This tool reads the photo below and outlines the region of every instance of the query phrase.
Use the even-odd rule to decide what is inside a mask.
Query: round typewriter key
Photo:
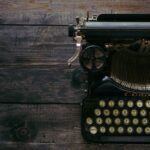
[[[110,107],[114,107],[115,103],[113,100],[110,100],[108,103],[109,108]]]
[[[150,100],[147,100],[145,104],[147,108],[150,108]]]
[[[113,122],[112,121],[111,118],[106,118],[105,121],[106,124],[109,125]]]
[[[96,134],[97,132],[97,128],[95,126],[91,126],[89,131],[90,131],[91,134]]]
[[[142,116],[146,116],[147,114],[146,110],[142,109],[140,112],[141,117]]]
[[[120,118],[116,118],[114,121],[116,125],[120,125],[121,121]]]
[[[150,134],[150,127],[146,127],[145,129],[145,133],[148,134]]]
[[[120,134],[124,132],[124,128],[122,127],[118,127],[118,133],[120,133]]]
[[[86,123],[89,125],[91,125],[93,122],[92,118],[88,117],[87,119],[86,117]]]
[[[111,126],[110,128],[109,126],[109,131],[110,133],[114,133],[115,132],[115,128]]]
[[[105,107],[106,105],[105,101],[104,100],[100,100],[99,103],[100,108],[101,107]]]
[[[99,126],[100,125],[103,123],[103,119],[99,117],[97,119],[96,117],[96,122]]]
[[[137,107],[141,108],[143,106],[143,102],[140,100],[138,100],[136,104],[137,106]]]
[[[125,116],[129,115],[128,114],[128,110],[127,109],[123,109],[122,111],[122,115]]]
[[[137,116],[138,112],[136,109],[132,109],[134,110],[131,110],[131,116]]]
[[[106,128],[102,126],[101,128],[100,126],[100,131],[101,133],[105,133],[106,132]]]
[[[100,116],[101,114],[101,110],[100,109],[96,109],[95,108],[94,113],[96,116]]]
[[[116,116],[120,115],[119,114],[119,110],[118,109],[114,109],[113,111],[113,115]]]
[[[118,102],[118,106],[121,107],[125,106],[124,105],[124,101],[123,100],[119,100]]]
[[[142,120],[142,124],[145,125],[149,124],[148,123],[148,119],[147,118],[143,118]]]
[[[139,121],[137,118],[134,118],[132,121],[133,124],[136,125],[140,122]]]
[[[129,118],[125,118],[124,120],[124,124],[127,125],[130,123],[130,119]]]
[[[133,128],[132,127],[128,127],[127,129],[127,133],[131,134],[132,132],[133,134]]]
[[[142,127],[137,127],[136,130],[137,133],[140,134],[141,134],[143,130]]]
[[[105,116],[109,116],[110,114],[110,110],[106,109],[104,109],[104,112],[103,112]]]
[[[131,108],[132,107],[134,106],[133,100],[132,102],[131,100],[127,102],[127,106]]]

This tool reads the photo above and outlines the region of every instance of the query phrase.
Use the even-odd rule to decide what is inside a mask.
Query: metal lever
[[[82,40],[82,36],[76,35],[74,39],[75,39],[76,43],[76,48],[75,52],[72,57],[68,60],[68,64],[70,67],[72,63],[78,58],[81,51],[81,49],[82,43],[81,45]]]

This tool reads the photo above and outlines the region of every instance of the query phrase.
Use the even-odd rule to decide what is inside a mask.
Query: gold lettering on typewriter
[[[146,97],[150,96],[150,93],[130,93],[126,92],[125,91],[124,96],[134,96],[132,97],[137,96]]]

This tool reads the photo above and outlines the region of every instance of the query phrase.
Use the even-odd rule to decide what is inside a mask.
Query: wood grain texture
[[[77,89],[71,81],[72,75],[74,71],[74,69],[70,69],[66,66],[61,65],[57,65],[55,66],[37,67],[29,67],[29,66],[22,68],[22,66],[21,65],[18,69],[17,67],[11,68],[1,68],[0,71],[0,102],[7,103],[5,102],[14,103],[65,103],[80,103],[84,97],[84,93],[80,88],[79,86]]]
[[[26,144],[18,143],[12,144],[6,143],[8,144],[0,144],[0,146],[2,149],[3,150],[17,150],[15,149],[21,150],[19,149],[24,150],[121,150],[119,149],[124,150],[139,150],[137,149],[145,150],[149,150],[150,146],[148,145],[143,145],[137,144],[133,145],[129,144],[125,145],[121,145],[117,144],[118,145],[110,144],[103,144],[105,145],[97,144],[78,144],[80,143],[76,144],[73,143],[69,144],[35,144],[29,143],[31,144]]]
[[[0,64],[14,64],[12,63],[24,64],[28,63],[29,64],[47,64],[55,62],[60,63],[66,63],[67,65],[67,60],[72,56],[75,48],[75,43],[73,43],[72,39],[68,37],[67,32],[67,27],[58,27],[52,26],[48,27],[38,26],[7,26],[0,26]]]
[[[1,40],[3,40],[7,42],[12,43],[15,45],[19,45],[21,43],[25,42],[26,45],[26,43],[33,44],[34,42],[38,44],[41,42],[50,43],[50,42],[52,43],[57,42],[58,44],[61,43],[71,43],[72,41],[73,40],[69,37],[68,36],[68,27],[66,26],[25,26],[27,25],[21,26],[17,26],[8,25],[10,26],[5,25],[1,25],[0,28],[0,36]]]
[[[3,24],[42,24],[49,25],[47,24],[63,25],[67,25],[70,23],[74,23],[74,19],[77,15],[80,16],[85,16],[87,11],[98,14],[101,13],[149,13],[150,11],[150,1],[148,0],[106,0],[108,1],[100,0],[91,0],[93,1],[85,0],[33,0],[0,0],[0,23]]]
[[[61,105],[55,105],[49,104],[45,105],[32,105],[2,104],[0,107],[1,114],[0,115],[0,141],[1,143],[6,142],[19,142],[19,141],[31,143],[51,143],[55,144],[57,143],[61,144],[76,143],[85,143],[83,139],[82,138],[80,130],[80,106],[78,105],[65,105],[67,104]],[[27,130],[27,132],[25,131],[23,130]]]

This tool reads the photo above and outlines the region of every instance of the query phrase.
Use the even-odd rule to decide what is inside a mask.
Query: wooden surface
[[[35,24],[46,25],[50,24],[59,25],[68,25],[68,23],[70,23],[74,22],[74,18],[78,15],[82,15],[85,16],[87,10],[88,11],[95,13],[112,13],[110,12],[117,13],[149,13],[149,9],[150,1],[148,0],[90,0],[92,1],[86,0],[4,0],[0,0],[1,5],[0,6],[0,10],[1,18],[0,20],[1,24]]]
[[[103,145],[97,144],[90,144],[83,140],[80,130],[81,103],[85,94],[80,86],[75,86],[71,81],[73,72],[79,66],[76,62],[72,68],[67,67],[67,60],[73,53],[75,45],[71,38],[67,37],[67,25],[70,23],[74,23],[74,19],[77,15],[82,16],[86,14],[86,11],[90,11],[94,14],[103,13],[150,13],[150,0],[91,0],[93,1],[86,0],[0,0],[0,150],[73,150],[121,150],[150,150],[150,145],[120,145],[107,144]]]

